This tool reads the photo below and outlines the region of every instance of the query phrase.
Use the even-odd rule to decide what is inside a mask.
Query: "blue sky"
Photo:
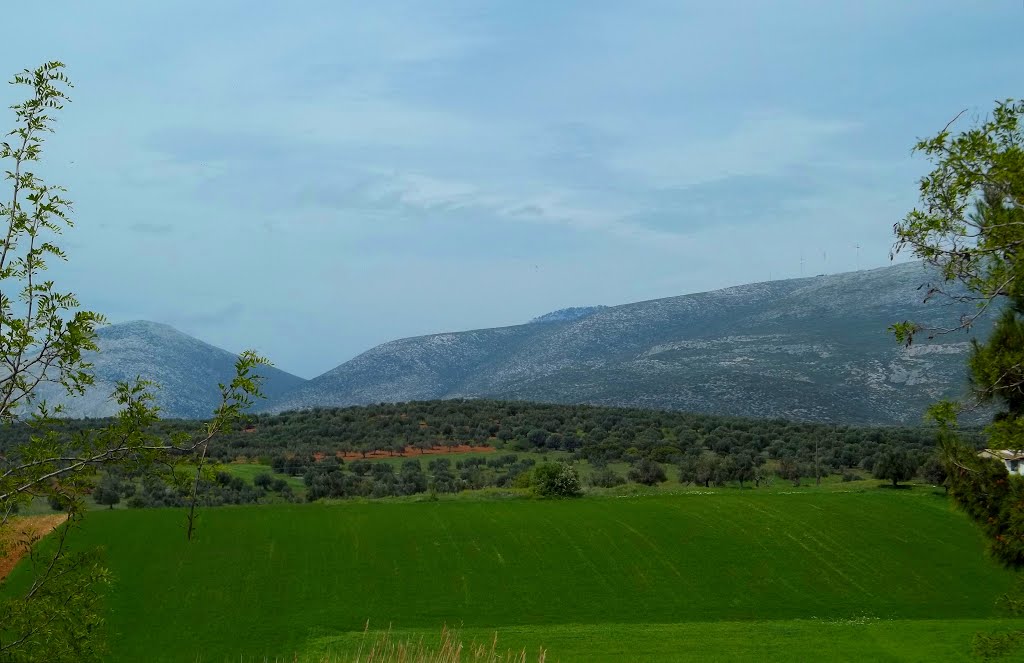
[[[806,275],[888,265],[892,226],[916,201],[916,181],[928,165],[909,153],[916,138],[935,133],[962,108],[983,116],[997,99],[1022,96],[1022,0],[954,1],[538,2],[145,2],[60,0],[6,9],[3,54],[9,73],[53,59],[63,60],[76,87],[39,172],[70,189],[77,225],[63,239],[71,260],[53,271],[89,306],[115,321],[158,320],[232,351],[254,346],[284,369],[309,378],[383,341],[418,334],[514,324],[566,306],[623,303],[799,275],[801,254]],[[17,101],[17,88],[3,90],[4,106]]]

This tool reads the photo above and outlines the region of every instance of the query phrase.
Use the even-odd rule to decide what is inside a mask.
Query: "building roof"
[[[978,455],[984,457],[990,457],[997,458],[1001,460],[1024,460],[1024,450],[1001,450],[985,449]]]

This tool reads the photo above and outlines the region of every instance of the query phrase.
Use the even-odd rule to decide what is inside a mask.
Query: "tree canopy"
[[[915,149],[933,161],[935,168],[920,181],[921,204],[893,227],[897,238],[893,253],[908,250],[940,270],[942,282],[929,285],[924,298],[943,295],[974,306],[962,315],[959,325],[946,329],[925,329],[908,320],[892,326],[897,339],[909,345],[920,331],[932,336],[970,328],[983,314],[997,317],[992,333],[985,341],[973,340],[967,366],[976,400],[996,405],[1000,410],[986,430],[990,447],[1016,449],[1024,447],[1024,266],[1024,128],[1024,102],[1009,100],[998,103],[989,117],[956,134],[951,128],[963,113],[932,138],[919,141]],[[957,413],[973,403],[938,402],[928,414],[943,426],[939,446],[949,491],[959,505],[988,532],[992,555],[1007,566],[1024,567],[1024,480],[1008,475],[1005,467],[995,460],[979,458],[974,446],[965,444],[957,428]]]
[[[73,292],[62,292],[46,275],[48,260],[66,260],[66,255],[56,242],[62,230],[72,227],[71,204],[63,187],[45,182],[32,168],[41,160],[45,135],[53,133],[57,113],[64,108],[71,85],[61,62],[50,62],[15,75],[11,83],[28,89],[27,99],[12,106],[16,126],[0,144],[0,159],[8,163],[4,177],[11,195],[0,203],[0,216],[7,224],[0,228],[0,427],[22,426],[25,436],[0,450],[0,544],[8,541],[20,508],[39,498],[66,512],[68,518],[57,529],[55,543],[43,549],[30,543],[31,578],[22,596],[0,600],[0,658],[17,660],[92,661],[103,656],[97,586],[108,578],[94,551],[69,552],[67,541],[73,525],[85,515],[85,495],[91,491],[101,469],[142,468],[155,473],[159,462],[176,481],[188,483],[189,475],[174,472],[174,466],[195,454],[204,459],[211,440],[240,421],[245,408],[260,394],[260,378],[252,371],[266,360],[249,350],[238,356],[234,380],[220,387],[221,401],[210,422],[163,437],[153,428],[159,419],[150,383],[142,379],[117,384],[113,397],[122,409],[116,417],[98,426],[84,426],[70,435],[54,417],[60,412],[38,399],[38,387],[50,382],[78,395],[94,383],[87,352],[96,351],[95,329],[106,321],[101,315],[81,308]],[[195,523],[195,492],[203,471],[202,459],[194,473],[188,528],[190,535]],[[101,485],[100,496],[113,501]]]
[[[1024,245],[1024,135],[1021,124],[1024,102],[1008,100],[997,104],[990,117],[955,135],[952,128],[963,112],[935,136],[918,141],[914,151],[924,154],[934,165],[934,169],[919,181],[920,204],[893,227],[896,237],[893,255],[906,251],[938,268],[942,281],[928,285],[925,299],[941,294],[957,301],[977,304],[973,310],[961,316],[960,325],[947,329],[924,329],[912,321],[899,322],[892,328],[899,340],[909,344],[917,333],[923,331],[933,335],[970,327],[976,319],[1005,298],[1024,292],[1024,264],[1019,258]]]

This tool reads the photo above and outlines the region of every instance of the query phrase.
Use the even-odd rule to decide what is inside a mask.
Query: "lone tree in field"
[[[739,482],[741,490],[745,481],[751,481],[755,479],[757,471],[757,465],[752,455],[748,452],[742,452],[736,458],[733,469],[733,477]]]
[[[537,494],[546,497],[574,497],[582,493],[579,477],[574,467],[566,463],[542,463],[535,468],[533,476],[534,488]]]
[[[903,449],[887,449],[878,456],[871,471],[876,478],[891,480],[894,488],[898,486],[898,482],[908,480],[914,477],[918,468],[918,464],[914,458]]]
[[[666,473],[662,465],[650,459],[644,458],[637,462],[629,471],[627,475],[630,481],[650,486],[667,481]]]
[[[1024,312],[1024,148],[1024,102],[1009,100],[997,104],[990,117],[955,135],[952,128],[959,116],[932,138],[919,141],[915,149],[933,161],[934,169],[920,181],[921,204],[893,227],[896,235],[894,254],[906,250],[938,269],[939,282],[929,284],[925,298],[942,297],[973,306],[956,324],[946,328],[927,328],[909,320],[891,326],[897,339],[909,346],[920,333],[929,337],[969,329],[982,315],[998,315],[993,333],[985,343],[974,342],[968,362],[974,395],[978,401],[991,403],[1002,409],[986,430],[991,448],[1024,448],[1024,328],[1021,317]],[[957,413],[972,405],[944,400],[931,408],[928,415],[941,425],[941,458],[946,470],[949,491],[959,505],[987,531],[992,554],[1005,565],[1016,567],[1024,565],[1024,481],[1010,476],[1000,464],[978,458],[975,450],[961,441],[956,433]]]
[[[94,501],[98,504],[107,506],[111,509],[121,501],[121,485],[119,481],[113,477],[111,473],[106,473],[94,489],[92,495]]]
[[[80,309],[76,297],[45,277],[48,261],[67,259],[55,241],[62,231],[71,226],[71,204],[62,187],[46,183],[30,169],[41,158],[45,134],[52,133],[56,113],[63,108],[70,85],[61,62],[51,62],[15,75],[12,84],[29,88],[28,99],[12,106],[17,127],[0,144],[0,160],[4,160],[8,194],[0,206],[0,300],[0,426],[26,421],[33,431],[28,443],[0,450],[0,545],[11,538],[18,510],[38,498],[62,506],[68,520],[57,528],[52,545],[30,547],[28,587],[19,595],[0,599],[0,660],[61,662],[99,660],[103,650],[97,588],[109,577],[93,551],[68,551],[68,537],[85,513],[85,498],[101,468],[115,472],[122,468],[156,470],[156,463],[170,467],[187,461],[199,465],[191,479],[172,471],[167,476],[192,487],[188,532],[194,527],[196,492],[208,445],[220,432],[238,423],[245,409],[259,393],[260,378],[251,371],[266,361],[249,350],[239,356],[233,381],[220,387],[221,401],[212,419],[197,434],[181,433],[166,439],[153,432],[158,415],[148,381],[118,384],[113,397],[122,409],[107,426],[70,435],[58,426],[58,410],[37,399],[37,388],[44,383],[59,385],[72,395],[81,394],[94,383],[86,353],[97,350],[95,329],[105,321],[101,315]]]

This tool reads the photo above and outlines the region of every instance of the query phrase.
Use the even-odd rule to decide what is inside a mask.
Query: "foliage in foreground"
[[[990,553],[999,562],[1011,568],[1021,568],[1024,564],[1024,481],[1021,477],[1009,475],[1002,462],[989,458],[980,458],[974,450],[962,445],[951,432],[949,439],[943,444],[943,457],[947,467],[949,493],[960,507],[979,525],[986,534]]]
[[[220,386],[221,402],[210,421],[163,438],[153,432],[159,413],[153,403],[152,384],[142,380],[118,384],[112,398],[123,408],[115,418],[68,433],[38,394],[40,385],[53,384],[75,396],[94,383],[86,353],[98,350],[94,334],[104,317],[81,309],[73,293],[60,292],[45,276],[48,259],[67,259],[54,240],[70,222],[71,202],[63,197],[64,188],[46,183],[30,169],[41,158],[44,134],[53,133],[54,114],[63,108],[70,83],[60,62],[51,62],[15,75],[12,84],[30,88],[29,98],[12,106],[17,125],[0,144],[0,159],[11,163],[3,176],[10,188],[10,198],[0,202],[0,216],[7,224],[0,234],[0,426],[22,422],[23,438],[0,449],[0,545],[11,545],[7,533],[18,510],[40,497],[68,514],[68,522],[58,528],[56,543],[42,550],[30,540],[31,578],[18,597],[7,594],[0,602],[0,659],[49,662],[98,660],[103,654],[98,586],[108,577],[94,554],[83,550],[69,552],[68,537],[85,513],[85,496],[92,491],[101,467],[111,479],[117,470],[154,471],[159,463],[168,467],[195,456],[198,460],[187,516],[187,536],[191,539],[195,526],[196,490],[211,440],[241,420],[243,412],[259,394],[260,378],[251,372],[266,361],[249,350],[238,357],[234,380]],[[112,506],[115,496],[104,484],[97,495]]]
[[[465,644],[457,631],[443,626],[438,644],[427,643],[422,636],[416,640],[396,638],[390,630],[380,633],[371,641],[367,642],[369,630],[368,623],[363,640],[357,652],[335,656],[329,654],[316,659],[315,663],[524,663],[534,660],[540,663],[546,662],[546,651],[541,647],[535,659],[527,656],[525,649],[515,652],[511,650],[498,650],[498,634],[494,633],[490,643],[472,642]]]
[[[976,632],[972,642],[972,651],[975,656],[984,660],[993,660],[1002,658],[1015,651],[1024,643],[1024,629],[1019,628],[994,632]],[[997,600],[997,605],[1016,618],[1024,617],[1024,578],[1018,578],[1016,586]]]
[[[909,320],[892,326],[896,339],[910,345],[919,332],[931,336],[969,329],[982,314],[1002,311],[986,343],[974,342],[968,362],[973,392],[979,402],[996,404],[1001,410],[986,431],[992,449],[1021,449],[1024,445],[1024,322],[1020,317],[1024,293],[1024,259],[1020,256],[1024,240],[1024,102],[1009,100],[997,104],[990,118],[955,135],[951,129],[958,116],[935,136],[918,142],[915,149],[931,159],[935,168],[920,180],[920,204],[894,227],[897,239],[894,251],[908,250],[940,270],[943,282],[930,284],[924,299],[945,295],[956,302],[976,304],[972,312],[963,314],[959,325],[951,329],[925,329]],[[1000,463],[978,458],[974,449],[963,443],[956,431],[957,414],[972,404],[944,401],[935,405],[928,414],[944,427],[941,449],[952,497],[989,535],[993,555],[1002,563],[1014,567],[1024,566],[1024,483],[1008,474]],[[966,294],[952,295],[949,283],[964,287]],[[888,469],[895,478],[899,464],[889,463]]]
[[[916,148],[934,162],[934,169],[920,180],[921,204],[894,226],[897,237],[895,252],[907,249],[941,271],[943,282],[929,286],[924,299],[943,294],[958,302],[975,304],[973,312],[963,314],[958,325],[950,329],[926,329],[908,320],[892,326],[897,339],[910,346],[916,334],[924,332],[931,336],[969,329],[983,314],[1000,313],[992,332],[984,344],[974,340],[967,364],[976,402],[995,404],[1001,408],[986,431],[991,449],[1021,449],[1024,445],[1024,259],[1021,254],[1024,236],[1024,101],[1009,100],[997,104],[991,116],[980,124],[954,135],[950,129],[958,116],[934,137],[917,142]],[[945,427],[941,450],[951,494],[959,506],[986,532],[992,557],[1008,567],[1024,568],[1024,479],[1009,474],[1001,462],[981,458],[956,435],[957,413],[976,404],[946,401],[934,405],[929,415]],[[984,658],[1000,656],[1018,648],[1023,636],[1021,631],[996,634],[977,633],[974,643],[975,654]],[[966,295],[950,295],[950,282],[966,287]]]

